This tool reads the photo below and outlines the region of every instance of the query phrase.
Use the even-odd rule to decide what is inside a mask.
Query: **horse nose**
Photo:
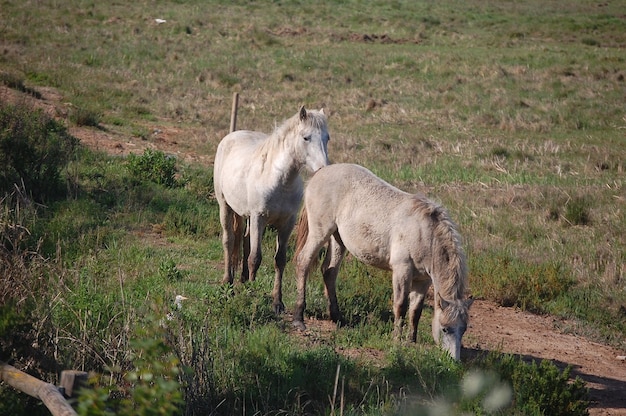
[[[325,152],[319,157],[311,161],[308,165],[312,172],[314,173],[316,172],[325,166],[329,165],[331,163],[330,162],[326,153]]]
[[[315,172],[326,166],[328,166],[330,163],[327,157],[326,157],[323,164],[316,169]]]

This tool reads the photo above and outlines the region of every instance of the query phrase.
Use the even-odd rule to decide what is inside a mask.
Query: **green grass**
[[[412,402],[400,392],[412,390],[422,403],[443,392],[430,375],[451,367],[422,335],[416,351],[403,349],[380,370],[368,365],[361,373],[352,361],[333,352],[342,348],[390,349],[389,275],[347,260],[339,279],[340,304],[352,324],[301,348],[283,322],[268,315],[272,274],[273,233],[267,232],[259,281],[227,291],[220,286],[222,259],[217,207],[212,197],[211,160],[218,142],[228,131],[232,93],[240,92],[238,128],[268,131],[303,105],[312,108],[326,107],[330,114],[330,156],[333,161],[360,163],[403,190],[423,192],[446,206],[460,226],[470,263],[470,288],[475,296],[576,320],[575,331],[622,348],[626,248],[623,174],[626,168],[624,101],[626,31],[622,17],[625,2],[557,1],[490,2],[449,0],[438,2],[385,1],[273,2],[172,1],[111,4],[77,1],[30,3],[4,2],[0,28],[0,84],[36,99],[50,99],[50,86],[62,96],[57,114],[68,128],[92,128],[125,142],[135,139],[158,148],[157,128],[175,132],[178,151],[203,157],[203,164],[187,163],[179,156],[174,173],[166,158],[142,179],[132,169],[147,169],[137,162],[81,150],[63,173],[69,194],[32,211],[11,204],[17,197],[3,199],[3,239],[20,239],[40,260],[6,262],[23,271],[30,264],[38,288],[63,295],[38,299],[20,290],[40,317],[39,328],[61,331],[61,362],[91,367],[132,368],[130,340],[136,334],[129,323],[149,323],[148,315],[165,312],[176,292],[192,298],[185,311],[185,328],[204,334],[176,340],[177,354],[206,384],[185,375],[187,404],[230,412],[326,411],[336,363],[346,372],[352,414],[382,414]],[[327,318],[321,282],[318,275],[311,280],[307,313],[320,318]],[[327,375],[316,392],[288,389],[285,380],[318,373]],[[268,373],[259,373],[259,380],[283,380],[263,388],[252,378],[239,388],[235,380],[265,362]],[[285,304],[294,305],[295,283],[285,279]],[[23,224],[31,234],[9,234],[13,223]],[[220,332],[214,316],[226,316],[233,321]],[[422,372],[423,384],[412,376],[432,358],[437,362]],[[164,173],[168,188],[148,180],[156,173]],[[319,360],[324,368],[306,369],[306,363]],[[450,383],[462,380],[461,370],[455,368]],[[253,305],[252,316],[242,313]]]
[[[342,373],[341,406],[351,414],[378,414],[390,411],[430,411],[429,403],[445,394],[448,408],[488,409],[479,399],[459,396],[458,389],[466,369],[440,351],[423,329],[418,346],[395,342],[391,337],[390,288],[388,273],[366,267],[352,259],[345,262],[339,286],[340,303],[349,324],[327,336],[314,335],[309,340],[290,329],[289,321],[273,315],[270,298],[272,267],[265,262],[255,283],[221,286],[221,250],[217,232],[201,225],[217,215],[216,201],[197,197],[206,191],[207,179],[189,173],[185,186],[169,187],[126,169],[129,161],[83,150],[71,169],[73,195],[39,211],[47,215],[27,220],[15,216],[9,196],[5,203],[7,221],[35,222],[37,233],[21,251],[4,248],[1,253],[10,262],[28,257],[32,246],[57,260],[47,262],[43,256],[25,267],[9,267],[10,281],[23,287],[38,282],[39,290],[22,294],[26,300],[17,310],[18,324],[20,313],[31,317],[43,330],[56,332],[54,339],[41,339],[29,324],[17,331],[11,315],[7,315],[1,328],[14,334],[0,345],[16,353],[26,343],[39,342],[41,351],[61,351],[57,365],[101,370],[93,379],[93,388],[82,396],[79,408],[88,413],[110,407],[123,414],[132,414],[139,406],[157,406],[164,415],[175,411],[179,399],[184,399],[185,408],[194,413],[210,408],[219,414],[293,412],[325,413],[329,408],[328,398],[336,383],[331,375],[338,367]],[[569,282],[560,282],[559,267],[541,267],[525,274],[535,280],[517,279],[523,285],[512,295],[524,295],[522,305],[535,309],[530,302],[566,292]],[[311,281],[309,314],[327,319],[319,278]],[[537,401],[537,409],[548,409],[551,404],[531,389],[522,390],[524,375],[513,389]],[[164,318],[173,308],[171,301],[178,292],[189,298],[172,322]],[[376,350],[379,357],[371,361],[342,354],[345,350]],[[168,219],[173,207],[188,206],[177,213],[190,227],[178,226]],[[525,265],[511,257],[510,285]],[[293,304],[294,282],[285,281],[286,302]],[[275,235],[270,229],[264,240],[264,252],[271,252]],[[102,199],[102,192],[124,197],[119,199]],[[500,406],[515,410],[518,406],[505,400]],[[527,364],[520,362],[513,367],[522,372]],[[204,214],[195,216],[192,201]],[[481,367],[493,365],[477,360],[473,365]],[[94,167],[102,165],[101,175],[94,175]],[[431,319],[430,310],[425,310],[424,321]],[[40,362],[39,371],[46,372],[46,363]],[[107,387],[107,380],[115,380],[115,387]],[[338,402],[332,401],[329,407],[337,410]],[[3,238],[12,238],[12,233],[3,232]],[[539,285],[540,292],[527,291]],[[494,256],[496,269],[501,262]]]

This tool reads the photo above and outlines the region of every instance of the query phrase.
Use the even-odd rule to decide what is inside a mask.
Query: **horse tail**
[[[234,213],[233,218],[233,223],[234,245],[233,250],[230,257],[232,267],[235,271],[239,265],[240,259],[240,252],[242,244],[243,239],[244,223],[244,217],[243,217]]]
[[[296,229],[296,247],[294,255],[294,259],[297,261],[299,255],[307,241],[309,232],[308,221],[308,217],[307,213],[306,208],[303,207],[300,216]],[[312,260],[311,264],[309,266],[308,270],[312,270],[316,268],[319,262],[319,256],[315,255]]]
[[[306,242],[308,238],[308,217],[306,207],[303,207],[301,211],[299,219],[296,228],[296,246],[294,255],[294,259],[298,260],[297,259]]]

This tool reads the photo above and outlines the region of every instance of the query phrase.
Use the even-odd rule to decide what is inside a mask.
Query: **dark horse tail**
[[[299,255],[307,241],[309,233],[309,228],[308,217],[307,212],[305,207],[303,207],[300,214],[299,220],[296,227],[296,246],[294,255],[294,259],[297,267],[298,263],[298,259]],[[319,256],[315,254],[309,267],[309,271],[317,267],[319,260]]]
[[[232,277],[234,275],[239,265],[240,259],[240,252],[242,244],[243,239],[244,227],[244,217],[243,217],[234,213],[233,218],[233,224],[234,244],[233,249],[230,256],[231,266],[233,269]]]
[[[294,258],[297,262],[297,259],[308,238],[308,217],[307,212],[304,206],[301,211],[300,216],[298,222],[296,226],[296,246],[294,256]]]

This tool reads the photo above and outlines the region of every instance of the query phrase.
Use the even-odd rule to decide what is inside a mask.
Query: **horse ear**
[[[300,121],[305,121],[307,118],[307,112],[304,106],[303,105],[300,109],[299,113]]]
[[[450,303],[444,299],[443,298],[438,292],[437,294],[437,303],[438,303],[441,310],[445,310],[449,305]]]
[[[474,300],[472,296],[469,296],[467,300],[465,302],[466,307],[469,309],[469,307],[473,304]]]
[[[327,115],[326,114],[323,107],[320,109],[320,113],[323,115]]]

